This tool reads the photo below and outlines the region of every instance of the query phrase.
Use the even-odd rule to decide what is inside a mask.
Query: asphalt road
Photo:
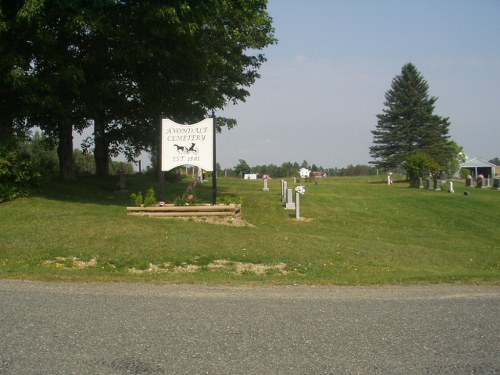
[[[176,285],[48,283],[40,282],[0,280],[0,374],[332,374],[500,374],[500,287],[482,287],[449,285],[394,287],[315,287],[297,286],[268,288]]]

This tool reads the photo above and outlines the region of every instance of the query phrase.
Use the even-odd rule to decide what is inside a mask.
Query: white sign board
[[[213,171],[213,118],[207,118],[198,123],[186,125],[176,123],[168,119],[162,119],[162,171],[168,171],[176,167],[184,165],[193,165],[208,171]]]

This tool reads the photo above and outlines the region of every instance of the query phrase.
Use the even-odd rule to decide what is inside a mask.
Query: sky
[[[242,158],[251,166],[306,161],[310,164],[329,168],[368,163],[371,159],[369,153],[377,120],[376,115],[383,112],[385,94],[391,87],[392,80],[406,63],[412,62],[429,85],[429,95],[438,98],[434,114],[450,119],[449,137],[462,147],[468,157],[478,157],[488,160],[500,155],[500,0],[270,0],[268,6],[278,43],[263,50],[267,60],[259,71],[261,77],[249,90],[251,95],[245,101],[215,114],[238,120],[238,126],[217,136],[217,160],[223,168],[234,168]]]

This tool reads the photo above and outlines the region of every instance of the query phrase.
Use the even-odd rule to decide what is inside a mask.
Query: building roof
[[[495,164],[489,162],[479,158],[471,158],[473,159],[469,159],[464,163],[459,166],[462,168],[472,168],[495,167]]]

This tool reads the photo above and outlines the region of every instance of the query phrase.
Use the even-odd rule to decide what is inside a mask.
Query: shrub
[[[154,188],[149,188],[144,199],[144,206],[146,207],[150,207],[156,205],[157,202],[156,195]]]
[[[410,181],[410,187],[419,187],[419,177],[426,177],[430,175],[437,176],[440,168],[437,162],[427,153],[422,151],[418,151],[409,156],[407,161],[405,162],[404,167],[408,174],[408,177]]]
[[[16,198],[29,195],[33,189],[40,185],[42,176],[37,166],[32,159],[31,155],[23,150],[18,145],[14,148],[5,148],[0,149],[0,202],[2,202],[16,199]]]
[[[179,197],[175,197],[174,200],[174,205],[179,206],[184,206],[195,205],[200,203],[197,197],[192,193],[186,193]]]
[[[131,199],[136,207],[140,207],[142,206],[144,202],[142,193],[140,192],[136,194],[135,193],[131,194]]]
[[[462,179],[463,178],[467,178],[467,176],[472,176],[472,171],[468,169],[464,169],[466,168],[460,170]]]
[[[156,205],[157,203],[156,194],[154,188],[149,188],[145,195],[145,196],[140,192],[136,194],[137,193],[132,193],[130,197],[133,202],[135,206],[140,207],[142,206],[147,207],[151,207]]]

